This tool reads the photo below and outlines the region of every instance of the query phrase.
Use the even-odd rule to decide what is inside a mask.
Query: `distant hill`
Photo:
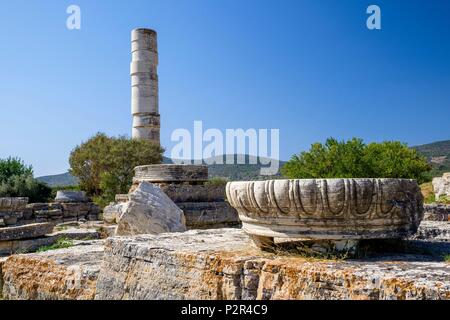
[[[73,176],[68,172],[62,174],[45,176],[39,177],[36,179],[46,184],[51,187],[58,187],[56,186],[64,187],[76,185],[78,184],[78,182],[77,178]]]
[[[219,164],[208,165],[209,169],[209,177],[222,177],[231,180],[253,180],[275,178],[278,176],[260,176],[260,169],[264,166],[260,164],[259,158],[247,155],[245,155],[245,164]],[[78,183],[77,179],[67,172],[63,174],[38,177],[37,179],[45,183],[51,187],[65,187],[79,184]],[[162,162],[168,164],[173,163],[172,159],[164,157]],[[218,160],[223,157],[223,163],[225,163],[225,156],[220,156],[214,159]],[[279,162],[280,169],[285,164],[284,160]],[[249,164],[250,160],[257,161],[257,164]],[[267,164],[266,158],[262,158],[263,162]],[[236,163],[237,156],[234,155]]]
[[[226,156],[219,156],[211,159],[206,159],[203,164],[210,163],[214,162],[217,163],[221,161],[224,164],[208,164],[209,174],[210,177],[222,177],[232,181],[253,180],[257,180],[275,178],[280,176],[279,172],[276,176],[261,176],[260,171],[262,167],[268,167],[268,165],[263,165],[260,163],[268,163],[269,158],[261,158],[253,156],[244,155],[245,160],[245,164],[236,164],[238,155],[234,155],[234,159],[233,164],[226,164]],[[173,161],[169,158],[165,158],[162,163],[173,163]],[[279,169],[287,162],[281,160],[279,163]],[[250,162],[255,163],[257,164],[250,164]]]
[[[441,176],[445,172],[450,172],[450,140],[446,140],[427,144],[421,145],[413,147],[415,149],[421,154],[424,155],[432,166],[431,177]]]

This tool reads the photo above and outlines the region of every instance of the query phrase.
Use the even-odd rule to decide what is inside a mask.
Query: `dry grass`
[[[424,202],[426,203],[430,203],[435,202],[435,195],[433,191],[433,187],[431,182],[427,182],[420,185],[420,188],[424,198]]]
[[[337,261],[348,259],[352,256],[349,250],[337,251],[330,247],[328,250],[317,250],[313,248],[314,241],[293,241],[291,242],[287,242],[277,243],[270,245],[265,246],[261,249],[267,253],[271,254],[277,257],[292,258],[301,258],[310,261],[330,260]]]

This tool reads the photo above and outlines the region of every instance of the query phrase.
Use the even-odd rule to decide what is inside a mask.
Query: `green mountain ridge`
[[[422,145],[411,147],[417,150],[421,154],[425,156],[432,167],[431,173],[429,173],[431,177],[435,177],[440,176],[445,172],[450,172],[450,140],[446,140]]]

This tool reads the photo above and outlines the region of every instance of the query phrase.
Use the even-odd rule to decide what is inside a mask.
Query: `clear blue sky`
[[[205,128],[280,128],[281,144],[281,159],[288,159],[292,154],[308,148],[311,143],[333,136],[339,139],[362,137],[365,141],[400,140],[412,145],[450,139],[450,0],[420,1],[294,0],[290,1],[220,0],[94,1],[90,0],[52,1],[0,1],[0,157],[18,156],[34,166],[36,176],[66,172],[68,168],[68,156],[73,147],[99,131],[112,135],[131,134],[129,65],[130,61],[130,31],[137,27],[149,27],[158,30],[159,46],[160,111],[162,119],[162,144],[170,151],[170,133],[177,128],[192,129],[194,120],[203,120]],[[366,28],[366,8],[371,4],[380,5],[382,12],[382,31],[371,31]],[[79,32],[66,29],[66,8],[71,4],[80,5],[82,13],[82,28]]]

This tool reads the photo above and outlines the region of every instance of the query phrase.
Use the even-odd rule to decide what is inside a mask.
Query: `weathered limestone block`
[[[24,211],[28,202],[28,198],[18,197],[7,197],[5,198],[0,198],[0,226],[11,226],[17,224],[18,220],[23,218],[23,212]]]
[[[4,241],[0,241],[0,256],[8,256],[13,254],[22,253],[33,252],[44,246],[48,246],[52,245],[62,238],[67,239],[75,240],[98,239],[100,238],[100,232],[95,229],[83,228],[72,228],[56,231],[52,233],[49,233],[44,236],[33,238],[21,239]]]
[[[6,226],[11,226],[17,224],[18,220],[18,219],[22,217],[22,213],[12,212],[8,212],[6,213],[0,213],[0,217],[2,220],[2,224]]]
[[[62,218],[63,216],[62,210],[58,209],[52,209],[50,210],[40,210],[35,212],[36,217],[44,217],[51,218],[55,217]]]
[[[23,220],[28,221],[33,219],[33,215],[34,213],[32,209],[27,207],[22,211],[23,216]]]
[[[243,230],[257,239],[262,237],[271,242],[274,237],[287,238],[299,238],[325,240],[393,238],[405,237],[415,233],[423,217],[423,197],[415,180],[399,179],[305,179],[303,180],[277,180],[246,182],[231,182],[227,184],[227,197],[231,205],[238,210],[239,216],[243,224]]]
[[[182,203],[177,203],[177,205],[184,213],[186,221],[186,226],[190,229],[225,228],[223,227],[240,226],[240,221],[235,209],[230,206],[227,202],[184,202]]]
[[[450,197],[450,172],[448,173],[444,173],[442,177],[437,177],[432,180],[433,189],[435,193],[436,199],[439,199],[439,197],[444,196]]]
[[[418,259],[415,255],[407,256],[388,256],[377,259],[340,261],[307,259],[297,256],[262,253],[252,246],[250,239],[241,229],[216,229],[214,230],[194,230],[183,233],[110,238],[106,240],[105,254],[96,288],[96,299],[225,299],[229,300],[234,299],[368,299],[450,299],[450,264],[426,259]]]
[[[57,191],[55,202],[61,203],[68,202],[72,202],[70,203],[77,202],[87,202],[88,200],[84,191],[69,191],[63,190],[61,191]]]
[[[128,195],[130,200],[127,204],[122,214],[116,219],[118,224],[116,235],[154,234],[168,232],[181,232],[186,230],[184,214],[160,188],[147,182],[142,182],[135,191]]]
[[[21,253],[32,252],[38,250],[40,247],[47,246],[54,244],[58,239],[53,237],[47,236],[43,236],[35,238],[27,239],[23,239],[4,241],[0,241],[0,257],[5,256],[9,256],[14,254]]]
[[[48,210],[49,208],[49,204],[47,203],[31,203],[26,206],[26,208],[31,209],[33,212],[41,210]]]
[[[75,217],[86,216],[89,212],[91,208],[91,203],[84,203],[80,202],[72,203],[68,202],[66,203],[62,203],[63,213],[64,217]]]
[[[121,215],[125,210],[127,206],[127,202],[122,202],[120,203],[112,203],[104,208],[103,211],[103,220],[108,223],[117,223],[118,217],[122,216]]]
[[[0,241],[4,241],[22,239],[28,239],[43,236],[52,232],[54,225],[50,223],[37,223],[33,224],[30,224],[19,226],[0,228]]]
[[[23,210],[26,206],[28,202],[28,198],[24,197],[3,197],[5,198],[0,198],[0,212],[19,212]]]
[[[81,242],[76,246],[65,249],[54,250],[41,253],[21,255],[15,255],[4,260],[1,267],[2,271],[3,287],[2,291],[4,299],[17,300],[61,300],[68,299],[85,300],[94,299],[96,282],[103,253],[103,248],[102,241],[98,241]]]
[[[203,165],[187,165],[165,164],[158,164],[154,165],[137,166],[135,169],[134,183],[138,183],[143,181],[155,183],[188,182],[206,182],[208,179],[208,167]]]
[[[444,221],[423,221],[420,225],[416,234],[411,237],[413,239],[417,239],[433,241],[437,241],[450,242],[450,222]],[[450,255],[450,252],[446,253]]]
[[[217,185],[201,184],[194,185],[186,184],[158,184],[162,191],[166,193],[170,199],[176,203],[191,202],[221,202],[225,200],[225,185],[221,186],[221,185],[215,186]]]
[[[449,219],[450,209],[450,205],[439,204],[433,203],[435,204],[424,204],[424,219],[422,220],[437,221],[448,221]]]
[[[100,208],[92,202],[59,202],[55,203],[35,203],[27,205],[27,217],[23,219],[29,221],[33,219],[37,222],[42,222],[51,221],[59,223],[65,221],[75,221],[81,219],[97,220],[100,212]]]

